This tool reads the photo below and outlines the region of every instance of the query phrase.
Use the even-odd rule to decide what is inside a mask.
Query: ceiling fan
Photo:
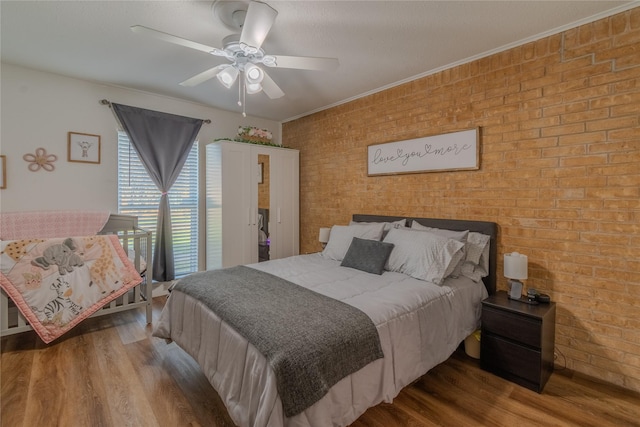
[[[335,58],[267,55],[261,47],[275,21],[278,12],[265,3],[253,0],[249,2],[239,1],[225,1],[215,0],[214,11],[225,24],[241,30],[241,34],[233,34],[224,38],[222,42],[223,48],[212,47],[143,26],[137,25],[130,27],[133,32],[147,35],[165,41],[225,58],[230,62],[213,67],[180,83],[180,85],[189,87],[195,86],[215,77],[225,88],[231,88],[238,80],[239,99],[237,104],[244,107],[243,99],[247,93],[252,94],[262,91],[271,99],[281,98],[285,94],[266,72],[262,66],[273,68],[284,68],[327,71],[336,69],[339,61]],[[243,117],[246,115],[243,107]]]

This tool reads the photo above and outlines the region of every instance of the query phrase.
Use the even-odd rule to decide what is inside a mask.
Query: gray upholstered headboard
[[[463,231],[468,230],[491,236],[490,245],[489,275],[483,279],[486,289],[490,295],[496,293],[497,277],[497,237],[498,227],[496,223],[483,221],[460,220],[446,219],[420,218],[397,216],[385,216],[375,215],[353,214],[353,221],[360,222],[389,222],[407,219],[407,226],[411,226],[412,221],[416,221],[422,225],[430,227],[459,231]]]

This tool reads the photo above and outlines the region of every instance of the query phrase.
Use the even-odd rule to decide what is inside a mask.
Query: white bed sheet
[[[403,388],[449,357],[466,337],[479,327],[481,302],[487,295],[486,287],[467,278],[447,279],[441,287],[399,273],[385,272],[379,276],[340,266],[338,261],[325,259],[319,254],[297,256],[250,265],[250,267],[282,277],[292,282],[342,301],[360,309],[372,319],[378,330],[385,358],[377,360],[338,382],[321,400],[294,417],[286,418],[277,392],[275,376],[266,359],[249,343],[203,304],[179,291],[173,291],[154,329],[154,335],[173,340],[199,363],[205,374],[224,402],[232,419],[240,426],[343,426],[352,423],[368,408],[384,401],[391,402]]]

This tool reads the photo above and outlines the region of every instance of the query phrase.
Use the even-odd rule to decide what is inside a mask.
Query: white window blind
[[[206,153],[205,158],[205,203],[206,209],[205,213],[206,233],[206,270],[222,268],[222,176],[222,157],[221,146],[217,144],[210,144],[205,146]]]
[[[178,178],[168,194],[171,211],[171,218],[174,248],[175,273],[178,278],[198,270],[198,143],[196,140]],[[139,227],[152,231],[155,245],[158,206],[161,194],[148,175],[134,148],[130,146],[129,139],[125,132],[118,132],[118,207],[119,213],[137,215]]]

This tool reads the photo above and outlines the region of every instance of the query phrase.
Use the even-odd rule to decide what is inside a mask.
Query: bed
[[[322,253],[302,255],[241,267],[231,272],[226,270],[197,273],[179,281],[173,290],[154,328],[154,335],[174,341],[197,361],[227,407],[230,416],[238,426],[340,426],[350,424],[369,408],[383,402],[391,402],[402,389],[448,358],[466,337],[479,327],[481,301],[496,290],[496,223],[485,222],[362,215],[354,215],[351,226],[333,226],[329,242]],[[269,341],[278,342],[277,333],[261,340],[262,324],[278,323],[273,319],[286,317],[283,313],[297,314],[296,306],[285,305],[290,296],[297,288],[342,303],[365,315],[374,327],[383,357],[373,356],[344,376],[327,383],[319,396],[294,409],[296,394],[282,387],[284,383],[296,386],[296,381],[288,383],[281,378],[282,367],[271,357]],[[378,240],[397,242],[388,253],[405,250],[406,235],[433,238],[433,228],[482,238],[486,245],[482,251],[486,270],[479,281],[447,270],[448,277],[437,286],[398,271],[369,272],[342,265],[350,258],[351,245],[340,262],[331,253],[344,242],[370,244],[376,240],[362,231],[370,228],[379,230]],[[273,306],[264,298],[264,313],[271,313],[264,322],[250,322],[249,331],[238,332],[236,319],[228,317],[224,307],[214,311],[209,300],[194,294],[192,290],[214,277],[222,288],[244,287],[245,278],[233,279],[239,273],[253,275],[266,274],[295,284],[278,297],[284,303]],[[297,324],[310,324],[312,329],[321,329],[315,318],[298,317],[288,320],[293,335],[298,336]],[[233,305],[246,296],[224,296],[222,306]],[[327,352],[325,348],[316,349],[316,338],[309,333],[306,344],[316,352]],[[452,242],[453,238],[438,238],[441,244],[459,248],[467,244]],[[351,341],[353,336],[346,340],[354,350],[367,347],[369,342]],[[254,328],[258,329],[258,340],[247,341]],[[344,237],[344,233],[359,233],[362,238]],[[463,255],[455,261],[459,267],[466,263]],[[398,260],[387,254],[386,266]],[[416,233],[416,228],[432,228],[426,233]],[[298,382],[307,382],[306,374]],[[334,351],[342,358],[346,353]],[[335,361],[327,364],[335,367]]]
[[[108,218],[98,234],[102,236],[114,236],[112,240],[117,240],[122,247],[117,250],[123,250],[124,257],[128,259],[136,272],[142,280],[139,284],[128,289],[123,293],[103,306],[93,313],[92,317],[104,315],[116,312],[145,307],[147,324],[152,322],[152,309],[151,305],[152,287],[152,278],[151,269],[146,269],[146,259],[150,259],[151,251],[151,233],[138,227],[137,217],[128,215],[116,214],[107,214]],[[33,330],[31,325],[3,288],[0,292],[0,336],[8,335]],[[60,215],[60,211],[39,213],[45,215]],[[66,212],[62,214],[75,215],[81,215],[77,212]],[[11,222],[3,222],[3,227],[10,227]],[[6,265],[6,259],[3,258],[3,269]],[[46,338],[42,338],[47,342],[51,342]]]

